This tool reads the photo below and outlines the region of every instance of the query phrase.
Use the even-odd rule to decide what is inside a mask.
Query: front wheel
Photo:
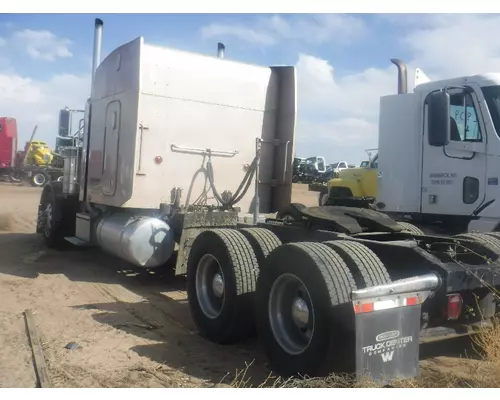
[[[36,232],[42,234],[45,245],[49,248],[64,249],[68,244],[65,237],[74,235],[75,230],[76,216],[79,204],[77,196],[65,197],[62,196],[62,185],[49,183],[44,189],[42,193],[41,200],[38,211],[37,225]]]
[[[65,232],[63,222],[60,215],[62,211],[61,202],[58,202],[50,193],[43,201],[40,207],[38,222],[39,225],[37,230],[42,233],[45,245],[49,248],[58,248],[62,247],[65,241]]]

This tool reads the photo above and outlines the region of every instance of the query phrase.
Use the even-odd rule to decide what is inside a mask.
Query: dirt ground
[[[132,269],[128,265],[97,250],[71,250],[59,252],[45,250],[34,230],[40,189],[0,183],[0,387],[36,387],[36,381],[23,313],[24,309],[32,309],[37,327],[41,335],[50,378],[54,387],[207,387],[230,382],[236,371],[244,369],[251,363],[247,373],[254,385],[260,384],[269,374],[264,355],[255,339],[236,346],[218,346],[199,337],[190,318],[183,279],[168,280],[158,274]],[[470,351],[469,343],[460,339],[421,348],[421,368],[466,372],[473,361],[460,359],[466,349]],[[306,185],[294,185],[293,201],[311,205],[317,205],[317,194],[307,192]],[[64,347],[73,342],[78,344],[79,349],[71,350]]]

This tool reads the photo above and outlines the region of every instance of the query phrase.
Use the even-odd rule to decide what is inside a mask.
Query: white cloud
[[[387,60],[387,68],[367,68],[360,72],[338,77],[335,72],[335,66],[326,60],[301,53],[296,64],[298,77],[298,103],[299,121],[297,129],[296,156],[325,155],[327,162],[341,158],[356,163],[365,157],[364,149],[378,146],[378,123],[379,97],[397,92],[397,68]],[[433,15],[423,16],[419,19],[408,17],[384,17],[387,24],[392,22],[397,28],[405,27],[397,43],[386,43],[392,47],[398,44],[403,44],[410,55],[407,60],[409,68],[408,77],[409,90],[412,90],[415,66],[421,68],[433,79],[442,79],[471,74],[500,71],[500,15]]]
[[[201,28],[201,33],[204,38],[210,38],[214,37],[221,38],[229,36],[233,36],[240,40],[256,44],[267,45],[271,45],[275,43],[275,40],[273,36],[267,33],[263,33],[247,27],[235,25],[211,24]]]
[[[59,109],[67,107],[82,109],[87,98],[89,90],[90,76],[77,76],[69,74],[56,75],[45,81],[39,81],[14,74],[0,73],[0,108],[2,116],[16,117],[18,125],[19,146],[23,148],[25,140],[28,140],[35,125],[39,125],[36,136],[40,140],[46,140],[52,147],[55,143],[57,129]]]
[[[378,69],[370,68],[358,73],[336,78],[334,69],[327,61],[310,55],[300,54],[297,64],[298,98],[298,116],[299,122],[297,127],[296,156],[323,155],[329,163],[341,159],[356,163],[365,158],[364,149],[377,147],[377,131],[379,96],[393,93],[397,90],[396,68],[392,65],[385,69]]]
[[[1,47],[5,46],[7,42],[6,39],[5,39],[1,37],[0,38],[0,47]]]
[[[71,42],[69,39],[59,37],[47,30],[37,30],[26,29],[14,32],[11,38],[13,45],[19,47],[35,60],[54,61],[58,59],[72,57],[73,55],[69,49]]]
[[[54,145],[57,131],[58,111],[66,106],[81,109],[84,105],[90,89],[90,77],[86,75],[78,76],[71,74],[63,74],[55,75],[45,80],[39,80],[26,76],[20,75],[15,66],[16,59],[11,57],[12,59],[0,58],[0,112],[2,116],[16,117],[18,125],[19,146],[23,148],[25,140],[28,140],[35,125],[38,125],[36,138],[47,141],[50,145]],[[4,39],[0,39],[0,44],[7,48],[7,53],[17,54],[22,53],[26,54],[35,60],[53,61],[73,56],[69,49],[71,41],[65,38],[61,38],[46,30],[17,29]]]
[[[217,37],[221,39],[232,36],[249,43],[267,46],[275,45],[284,40],[293,40],[316,44],[321,44],[327,42],[336,42],[340,44],[348,44],[353,40],[360,38],[365,32],[365,23],[360,17],[341,14],[322,14],[320,15],[309,15],[291,16],[285,20],[282,16],[275,15],[268,17],[260,18],[248,25],[235,23],[231,24],[211,24],[201,28],[202,37],[207,38]]]
[[[491,72],[500,70],[500,18],[499,14],[485,15],[466,15],[456,14],[454,15],[438,15],[428,18],[426,26],[418,28],[409,34],[403,41],[412,50],[414,61],[424,66],[425,69],[439,77],[458,75],[467,75],[482,72]]]

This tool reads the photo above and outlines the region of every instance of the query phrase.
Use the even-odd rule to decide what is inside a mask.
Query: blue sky
[[[300,40],[291,42],[286,46],[277,45],[261,46],[242,46],[241,41],[233,36],[224,34],[216,35],[212,38],[204,38],[200,31],[209,24],[234,25],[251,25],[260,18],[265,18],[266,14],[168,14],[120,15],[107,14],[100,16],[105,22],[105,33],[103,47],[103,55],[135,37],[142,36],[149,42],[190,51],[205,53],[214,53],[217,40],[223,40],[227,47],[227,56],[241,61],[262,64],[292,64],[296,62],[298,53],[303,52],[335,62],[339,75],[364,68],[368,59],[373,67],[383,67],[387,65],[387,60],[397,52],[399,57],[407,56],[404,47],[397,42],[397,29],[378,15],[358,15],[358,18],[377,29],[377,35],[365,38],[362,42],[352,42],[349,47],[329,42],[316,44]],[[86,72],[88,68],[85,63],[92,54],[92,27],[96,14],[65,14],[61,15],[29,14],[1,14],[0,19],[0,37],[6,37],[17,29],[47,30],[59,37],[71,39],[70,49],[75,53],[73,57],[60,60],[56,63],[41,63],[35,68],[29,61],[29,56],[14,53],[13,64],[19,72],[41,79],[48,78],[51,74],[70,70],[76,74]],[[289,18],[284,14],[283,19]]]
[[[464,15],[460,16],[331,14],[316,15],[286,14],[204,14],[123,15],[71,14],[64,15],[2,14],[0,20],[0,89],[4,95],[0,107],[18,119],[21,143],[28,138],[34,124],[39,124],[38,137],[54,143],[58,109],[65,106],[82,108],[90,86],[89,79],[92,50],[94,17],[104,19],[103,56],[118,46],[139,36],[144,36],[147,42],[207,54],[215,54],[217,40],[226,43],[226,57],[262,65],[281,64],[296,65],[298,70],[299,93],[296,156],[324,155],[329,163],[342,158],[354,164],[365,158],[363,149],[377,147],[377,117],[379,96],[396,91],[396,70],[388,60],[393,57],[403,58],[412,67],[422,67],[428,75],[435,78],[488,71],[500,70],[500,17],[496,15]]]

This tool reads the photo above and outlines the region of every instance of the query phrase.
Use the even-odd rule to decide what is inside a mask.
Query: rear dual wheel
[[[261,270],[257,287],[256,300],[257,330],[262,343],[275,372],[285,375],[323,375],[330,372],[349,370],[351,366],[345,361],[352,360],[352,347],[354,338],[350,307],[350,294],[356,287],[353,277],[342,258],[328,246],[320,243],[291,243],[280,246],[269,255]]]
[[[272,250],[281,245],[281,241],[270,231],[262,228],[246,228],[241,230],[231,229],[216,229],[204,231],[196,237],[192,245],[187,266],[188,300],[194,321],[201,335],[214,342],[224,344],[234,343],[253,335],[255,331],[255,307],[254,298],[260,266]]]
[[[352,307],[350,296],[353,289],[390,282],[387,272],[376,255],[363,245],[358,243],[344,242],[336,247],[333,243],[298,243],[282,244],[272,232],[261,228],[249,228],[240,231],[233,229],[216,229],[203,232],[194,240],[188,261],[188,299],[193,318],[202,336],[216,343],[234,343],[253,334],[255,327],[274,371],[284,375],[322,375],[332,372],[348,372],[353,369],[354,341],[355,337]]]
[[[214,342],[224,344],[234,343],[250,335],[254,330],[254,315],[253,295],[255,291],[258,274],[258,262],[255,254],[250,244],[243,234],[235,229],[215,229],[202,232],[197,236],[192,245],[187,264],[187,283],[188,301],[193,319],[201,335]]]

